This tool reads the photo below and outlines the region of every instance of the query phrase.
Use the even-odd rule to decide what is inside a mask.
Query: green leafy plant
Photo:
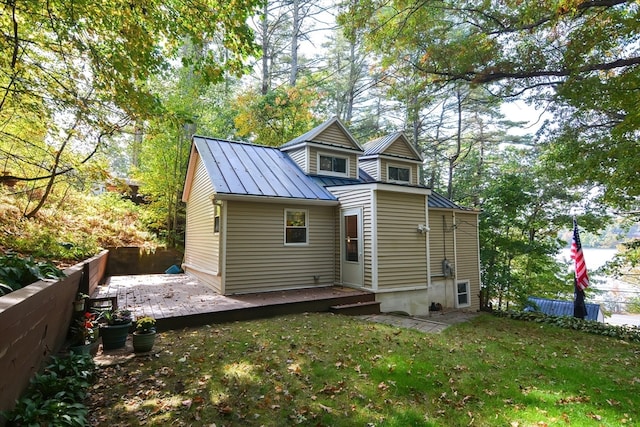
[[[156,322],[155,318],[150,316],[146,316],[140,318],[136,320],[136,332],[143,333],[147,333],[155,331],[155,326]]]
[[[104,312],[104,317],[108,325],[121,325],[126,324],[132,322],[132,314],[130,310],[122,309],[117,309],[115,310],[108,310]]]
[[[66,275],[52,263],[48,261],[35,261],[31,256],[27,257],[23,257],[11,251],[7,251],[4,255],[0,256],[0,296],[19,289],[32,283],[38,280],[49,279],[60,279]]]
[[[500,317],[505,317],[516,320],[521,320],[548,324],[568,329],[572,329],[594,334],[611,337],[630,342],[640,342],[640,327],[634,326],[625,326],[611,325],[591,320],[585,320],[569,316],[558,316],[548,315],[540,312],[514,311],[495,311],[494,314]]]
[[[86,396],[86,392],[91,383],[95,366],[91,357],[87,355],[72,355],[66,358],[53,357],[50,363],[41,374],[36,374],[32,379],[29,387],[24,395],[17,403],[13,410],[5,414],[10,425],[41,426],[45,425],[79,427],[88,425],[87,418],[88,408],[82,403]]]

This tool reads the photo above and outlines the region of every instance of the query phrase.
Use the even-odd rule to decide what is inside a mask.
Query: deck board
[[[343,302],[355,302],[375,299],[374,295],[365,291],[343,287],[325,287],[225,296],[219,294],[214,290],[194,277],[186,274],[152,274],[150,275],[116,276],[109,277],[105,284],[98,287],[92,297],[97,298],[117,296],[118,308],[131,310],[134,317],[153,316],[158,322],[158,327],[163,329],[225,321],[262,317],[284,313],[307,311],[327,311],[330,305]]]

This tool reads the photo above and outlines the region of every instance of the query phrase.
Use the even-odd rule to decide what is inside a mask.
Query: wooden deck
[[[110,298],[117,297],[118,308],[129,309],[136,318],[147,315],[156,318],[158,330],[163,330],[240,320],[245,320],[292,313],[329,311],[331,307],[342,305],[365,304],[375,301],[375,296],[368,292],[345,287],[324,287],[296,290],[225,296],[220,295],[194,277],[184,274],[151,274],[153,275],[112,276],[92,294],[92,298]]]

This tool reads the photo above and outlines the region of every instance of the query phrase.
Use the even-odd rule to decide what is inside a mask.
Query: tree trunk
[[[300,8],[299,0],[292,0],[292,12],[293,16],[291,40],[291,49],[290,74],[289,83],[292,88],[297,83],[298,68],[298,48],[300,31],[301,27]]]
[[[265,0],[263,8],[263,16],[261,28],[262,36],[262,70],[261,93],[262,95],[266,95],[269,89],[269,43],[268,14],[268,2]]]

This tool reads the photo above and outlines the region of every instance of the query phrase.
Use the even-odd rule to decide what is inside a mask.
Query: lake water
[[[589,272],[594,271],[602,266],[613,258],[617,252],[617,249],[605,248],[583,248],[583,252],[586,265]],[[558,259],[568,262],[570,261],[570,248],[563,248],[560,252]]]
[[[596,275],[595,271],[613,258],[617,252],[617,249],[590,248],[583,248],[584,257],[590,280],[590,288],[599,292],[587,292],[587,302],[600,304],[603,309],[612,314],[605,317],[605,323],[620,325],[624,324],[631,325],[640,326],[640,316],[636,315],[629,315],[625,313],[626,306],[625,302],[629,299],[640,295],[640,289],[637,287],[622,280],[602,275]],[[563,248],[558,255],[559,260],[567,262],[568,266],[573,264],[570,258],[570,248]]]

